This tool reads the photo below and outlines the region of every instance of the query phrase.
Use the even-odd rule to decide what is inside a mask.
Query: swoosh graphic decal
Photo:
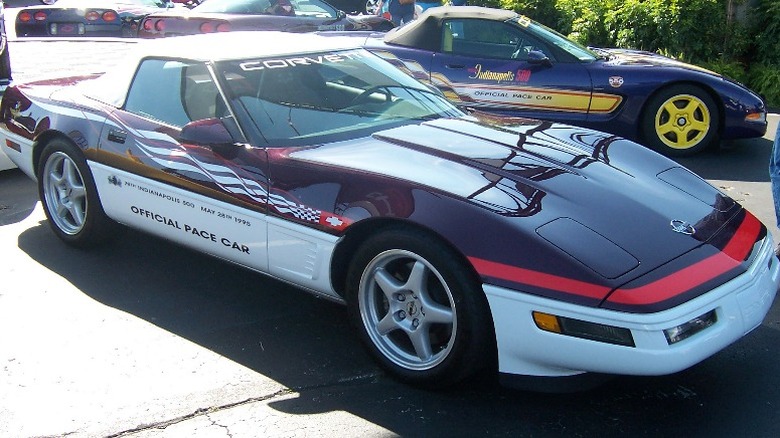
[[[312,224],[318,225],[338,231],[342,231],[354,221],[338,215],[313,208],[299,202],[293,197],[284,192],[278,191],[271,193],[262,185],[253,179],[240,176],[228,161],[216,163],[205,162],[184,151],[160,148],[137,142],[139,150],[157,164],[163,168],[195,173],[214,183],[224,192],[249,198],[255,202],[265,205],[274,210],[279,214]]]

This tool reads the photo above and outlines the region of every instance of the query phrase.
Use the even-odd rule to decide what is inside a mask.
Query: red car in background
[[[144,38],[153,38],[182,35],[241,30],[278,30],[292,32],[305,32],[331,30],[346,31],[360,30],[373,31],[386,31],[395,27],[390,20],[373,15],[349,15],[321,0],[209,0],[189,10],[181,9],[153,14],[143,20],[137,36]]]

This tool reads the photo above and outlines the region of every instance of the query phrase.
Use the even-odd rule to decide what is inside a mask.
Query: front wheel
[[[715,142],[718,136],[719,115],[715,102],[712,97],[699,87],[693,86],[676,85],[663,90],[651,99],[646,106],[642,120],[643,138],[649,146],[665,155],[672,156],[687,156],[700,152]]]
[[[38,173],[38,183],[39,195],[49,222],[56,235],[68,244],[79,247],[91,246],[102,242],[108,238],[112,222],[104,213],[99,201],[94,181],[81,151],[69,142],[56,138],[46,146],[41,155]]]
[[[389,373],[405,382],[433,388],[446,387],[474,374],[489,364],[495,355],[493,327],[485,297],[480,285],[468,268],[451,249],[436,239],[419,231],[397,229],[381,233],[368,240],[356,253],[348,274],[348,300],[350,316],[372,354]]]

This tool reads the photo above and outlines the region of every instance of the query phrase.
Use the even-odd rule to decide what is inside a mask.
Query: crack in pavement
[[[229,430],[226,426],[216,424],[209,416],[218,412],[253,403],[266,401],[292,394],[318,389],[342,385],[353,385],[379,377],[384,373],[375,371],[339,379],[334,382],[328,382],[316,385],[305,386],[296,388],[285,388],[271,394],[263,396],[250,398],[240,401],[212,407],[198,409],[191,413],[168,420],[152,424],[147,424],[141,425],[135,428],[126,430],[105,436],[105,438],[116,438],[128,436],[137,433],[156,429],[163,430],[170,426],[203,416],[207,417],[211,423],[226,429],[228,436],[232,436]]]

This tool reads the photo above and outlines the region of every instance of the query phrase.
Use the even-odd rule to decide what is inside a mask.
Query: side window
[[[218,92],[204,64],[193,64],[172,60],[149,59],[143,62],[136,73],[125,103],[125,110],[146,117],[176,126],[182,126],[194,120],[215,117],[218,96]]]
[[[443,25],[442,51],[458,55],[506,59],[512,59],[525,60],[529,52],[533,50],[540,50],[549,55],[544,47],[537,39],[507,23],[486,20],[472,19],[447,20]]]
[[[337,18],[337,11],[331,6],[318,0],[290,0],[293,6],[297,16],[323,18]]]

